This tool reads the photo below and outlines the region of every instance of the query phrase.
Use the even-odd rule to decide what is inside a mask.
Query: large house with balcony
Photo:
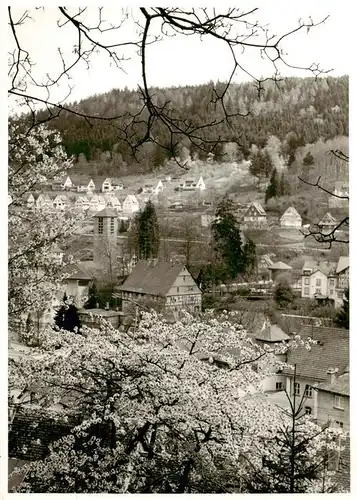
[[[202,293],[192,276],[184,265],[180,264],[174,264],[170,262],[160,262],[155,259],[153,260],[142,260],[137,263],[132,272],[125,281],[119,288],[122,299],[122,309],[124,313],[130,314],[137,305],[143,305],[161,311],[175,313],[185,310],[191,313],[197,313],[201,311],[202,297]]]
[[[256,202],[251,202],[243,216],[243,223],[244,227],[249,227],[258,229],[262,228],[262,229],[267,227],[267,217],[266,213],[264,209],[260,203],[256,201]]]

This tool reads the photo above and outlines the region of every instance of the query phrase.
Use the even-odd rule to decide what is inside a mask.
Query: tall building
[[[118,219],[116,209],[107,206],[106,208],[97,213],[93,216],[94,222],[93,260],[97,269],[101,269],[109,278],[114,280],[117,266],[118,244],[117,246],[118,230]]]

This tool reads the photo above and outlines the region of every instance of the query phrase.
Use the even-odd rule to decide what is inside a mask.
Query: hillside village
[[[348,77],[288,78],[281,82],[271,78],[244,83],[214,83],[149,89],[145,79],[145,43],[151,20],[162,17],[162,36],[171,23],[185,32],[177,12],[192,19],[184,10],[161,8],[140,8],[146,22],[140,49],[144,85],[139,92],[125,87],[65,104],[42,100],[38,111],[31,107],[36,97],[23,99],[30,111],[9,116],[8,193],[8,491],[16,493],[286,493],[349,492],[351,488],[350,443],[350,326]],[[78,31],[78,47],[74,45],[74,55],[85,62],[103,46],[113,63],[124,63],[111,46],[95,44],[91,37],[118,27],[102,28],[101,7],[98,26],[86,29],[78,20],[87,8],[72,17],[68,8],[58,8],[65,25]],[[17,73],[28,65],[24,78],[36,83],[27,55],[15,39],[20,53],[11,85],[15,96]],[[232,13],[192,31],[202,37],[225,26]],[[10,19],[13,32],[28,19],[26,14],[17,24]],[[47,91],[59,82],[48,75]],[[57,49],[65,73],[67,69],[63,54]],[[90,48],[83,52],[82,36]]]

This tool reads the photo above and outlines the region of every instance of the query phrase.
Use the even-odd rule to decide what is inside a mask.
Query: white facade
[[[202,191],[203,189],[204,191],[206,187],[202,177],[201,175],[200,177],[196,184],[196,189],[198,189]]]
[[[35,205],[35,199],[33,195],[31,194],[30,194],[27,199],[27,208],[33,208]]]
[[[68,176],[67,176],[63,183],[62,182],[61,186],[63,190],[72,188],[74,185],[70,177]]]
[[[110,178],[106,178],[103,182],[101,186],[101,192],[107,192],[112,191],[112,186]]]
[[[294,207],[289,207],[284,213],[280,219],[280,226],[284,228],[301,228],[302,224],[302,219],[301,217]]]
[[[122,206],[124,214],[129,216],[132,215],[140,210],[140,206],[138,201],[136,197],[133,195],[128,195],[125,199]]]
[[[62,195],[58,195],[53,201],[53,208],[56,210],[65,210],[68,206],[68,198]]]
[[[304,298],[309,298],[314,299],[315,294],[319,294],[327,296],[329,295],[329,287],[330,283],[327,275],[323,273],[320,269],[310,274],[302,274],[301,295]]]

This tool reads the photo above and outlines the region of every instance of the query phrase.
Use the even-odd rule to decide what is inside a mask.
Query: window
[[[308,385],[306,385],[305,390],[305,396],[308,397],[312,397],[312,387]]]
[[[185,283],[186,279],[186,276],[184,274],[183,276],[183,280]]]
[[[304,295],[309,295],[309,288],[305,287],[304,290]]]
[[[295,383],[294,386],[295,391],[295,395],[300,395],[300,383]]]
[[[306,406],[305,409],[305,414],[307,415],[311,415],[312,413],[312,408],[308,406]]]
[[[103,234],[103,217],[99,217],[98,220],[98,232],[99,234]]]
[[[334,290],[332,289],[329,290],[329,295],[333,295],[334,294]]]
[[[304,279],[304,283],[305,285],[309,285],[310,283],[310,278],[305,277]]]
[[[334,283],[334,279],[330,279],[329,281],[329,285],[330,287],[334,287],[335,281]]]
[[[316,294],[321,294],[321,288],[316,288]]]
[[[282,390],[282,382],[276,382],[276,390]]]
[[[316,282],[316,286],[320,287],[321,285],[321,279],[318,279],[317,277]]]
[[[338,427],[343,428],[343,422],[341,421],[335,421],[335,423]]]
[[[343,298],[344,294],[344,291],[339,290],[337,293],[338,297],[339,298]]]
[[[115,218],[113,217],[111,217],[110,228],[110,234],[114,234],[115,224]]]
[[[342,410],[344,409],[342,397],[340,396],[335,395],[334,398],[334,402],[333,404],[334,408],[340,409]]]
[[[178,286],[177,288],[177,292],[178,294],[180,290]]]

